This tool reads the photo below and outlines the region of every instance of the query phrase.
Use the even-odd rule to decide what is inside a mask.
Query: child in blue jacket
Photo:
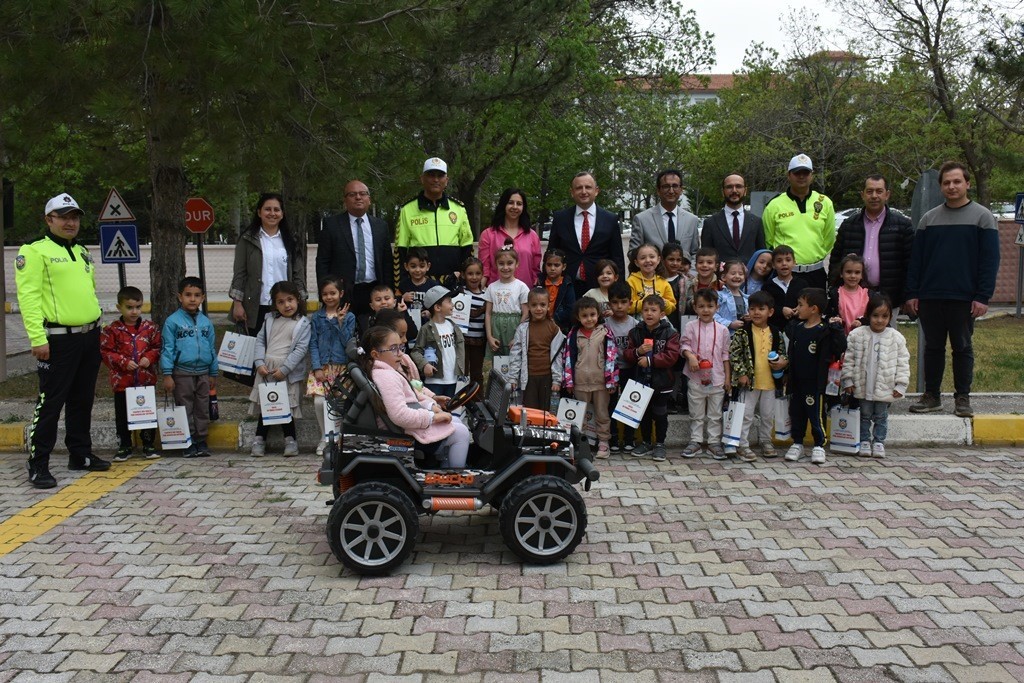
[[[162,330],[162,345],[160,361],[164,390],[173,392],[175,404],[186,408],[193,445],[180,454],[185,458],[208,457],[209,399],[210,390],[215,388],[215,379],[218,374],[217,355],[215,344],[215,330],[211,321],[200,310],[205,294],[204,285],[198,277],[185,277],[180,281],[178,298],[181,307],[165,321]],[[180,451],[169,451],[164,454],[172,457]]]

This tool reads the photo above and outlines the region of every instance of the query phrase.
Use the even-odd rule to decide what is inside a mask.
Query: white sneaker
[[[322,438],[316,448],[316,456],[323,456],[326,449],[328,443],[326,438]]]
[[[871,443],[868,441],[861,441],[859,445],[858,456],[863,457],[869,457],[872,451],[871,448]]]
[[[885,458],[885,448],[883,443],[879,442],[875,442],[873,445],[871,455],[876,458]]]
[[[251,455],[255,457],[263,457],[266,453],[266,449],[265,440],[261,437],[255,437],[252,444],[251,451]]]
[[[792,462],[798,462],[803,456],[803,446],[799,444],[792,444],[786,452],[785,457],[784,455],[785,460]]]
[[[296,439],[293,437],[286,437],[283,455],[286,457],[293,457],[299,455],[299,448]]]
[[[826,463],[826,454],[824,448],[819,446],[812,447],[811,462],[814,464],[822,464]]]

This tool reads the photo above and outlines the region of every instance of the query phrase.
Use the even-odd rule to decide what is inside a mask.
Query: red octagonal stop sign
[[[186,227],[190,232],[197,233],[205,233],[212,225],[214,221],[214,208],[203,198],[188,198],[185,204],[185,223]]]

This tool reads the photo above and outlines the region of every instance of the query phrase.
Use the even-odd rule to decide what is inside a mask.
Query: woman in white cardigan
[[[889,325],[892,315],[892,305],[885,295],[876,295],[869,300],[866,313],[870,325],[853,329],[848,338],[842,374],[842,383],[845,390],[860,401],[860,456],[884,457],[889,404],[905,395],[909,382],[910,374],[909,354],[905,339],[899,331]]]

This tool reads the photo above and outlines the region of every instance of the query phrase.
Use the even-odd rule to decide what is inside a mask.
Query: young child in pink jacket
[[[445,397],[437,397],[425,387],[416,390],[403,371],[401,358],[403,350],[399,335],[388,327],[376,326],[369,329],[363,337],[360,352],[363,369],[376,385],[382,398],[382,408],[393,423],[418,442],[425,445],[439,444],[438,456],[445,467],[462,468],[466,465],[470,440],[470,433],[463,423],[443,410],[441,402],[448,402]]]

